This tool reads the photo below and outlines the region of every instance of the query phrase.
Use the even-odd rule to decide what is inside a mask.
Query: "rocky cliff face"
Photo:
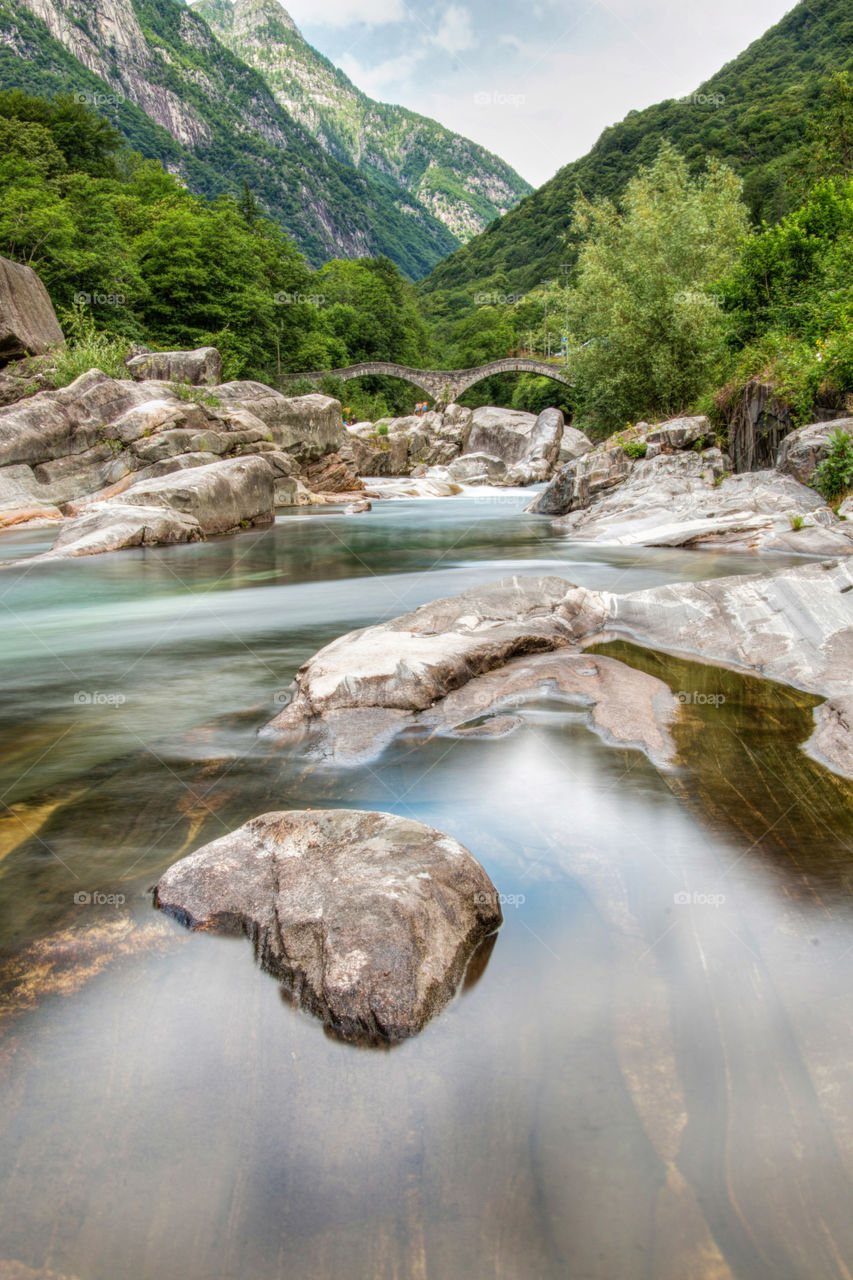
[[[459,243],[444,224],[414,197],[393,188],[333,156],[278,103],[260,75],[222,45],[199,14],[175,0],[0,0],[0,84],[48,95],[75,92],[118,126],[137,150],[160,160],[193,189],[211,197],[224,192],[240,193],[244,179],[268,214],[278,220],[315,266],[331,258],[385,254],[416,279]]]
[[[358,90],[338,68],[307,44],[279,0],[199,0],[193,6],[225,45],[261,74],[279,102],[335,158],[391,183],[426,208],[463,243],[513,206],[532,188],[504,162],[478,145],[407,109],[375,102]]]

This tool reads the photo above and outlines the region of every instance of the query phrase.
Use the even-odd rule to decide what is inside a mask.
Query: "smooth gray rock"
[[[814,555],[849,554],[853,549],[853,527],[835,516],[818,493],[775,471],[753,472],[732,476],[728,471],[728,458],[715,448],[700,454],[691,451],[637,460],[622,483],[586,507],[562,517],[555,525],[573,539],[621,545],[673,546],[716,546],[734,549],[793,551]]]
[[[45,353],[64,340],[51,300],[41,279],[31,267],[0,257],[0,365],[23,356],[37,356]]]
[[[197,385],[216,385],[221,381],[222,357],[215,347],[204,347],[191,351],[154,352],[136,356],[127,362],[128,371],[135,380],[159,380]]]
[[[826,695],[847,694],[853,685],[853,562],[850,556],[840,561],[810,564],[763,574],[682,583],[624,595],[601,595],[608,612],[608,627],[643,644],[760,674],[811,692]]]
[[[557,578],[507,578],[491,585],[432,602],[405,616],[344,635],[314,655],[297,673],[293,700],[263,731],[270,736],[313,728],[325,733],[347,719],[353,710],[373,712],[362,733],[367,744],[407,713],[425,710],[452,690],[518,656],[566,648],[579,637],[597,629],[605,614],[597,595]]]
[[[259,963],[279,980],[296,1003],[313,1013],[345,1040],[392,1044],[416,1033],[450,1000],[476,947],[502,923],[498,892],[477,860],[452,838],[420,823],[395,815],[341,809],[275,812],[262,815],[178,862],[165,873],[156,887],[155,905],[193,929],[244,933],[252,940]]]
[[[853,437],[853,417],[808,425],[791,432],[781,443],[776,463],[778,469],[793,476],[803,484],[811,484],[816,470],[827,454],[832,436],[838,431]]]
[[[537,420],[536,414],[490,406],[485,406],[473,410],[471,429],[465,452],[469,454],[482,454],[499,459],[509,466],[520,461],[528,454]]]
[[[347,634],[318,652],[297,672],[292,702],[265,729],[266,735],[307,736],[311,750],[352,757],[375,752],[403,728],[415,725],[434,730],[466,729],[465,719],[517,709],[518,703],[506,698],[551,682],[559,693],[577,693],[579,647],[605,635],[623,637],[644,646],[758,674],[828,698],[816,715],[816,732],[809,748],[837,772],[853,777],[853,694],[853,555],[837,561],[814,563],[763,574],[683,583],[622,595],[591,592],[560,578],[510,579],[432,603],[390,622]],[[614,740],[631,740],[653,756],[665,757],[667,701],[650,688],[642,689],[621,677],[596,694],[594,680],[588,686],[595,727],[619,722],[618,699],[622,696],[623,729],[612,732]],[[649,715],[650,698],[655,701],[656,715]]]
[[[255,524],[272,522],[274,515],[274,472],[263,458],[251,457],[216,462],[138,482],[105,502],[96,502],[65,525],[53,547],[39,559],[72,557],[95,554],[134,546],[189,542]]]
[[[265,425],[274,444],[286,452],[291,453],[301,463],[315,461],[341,448],[347,439],[343,425],[340,401],[320,394],[311,394],[299,397],[287,397],[261,383],[244,381],[223,384],[214,388],[213,392],[223,405],[247,410]]]
[[[506,478],[508,473],[506,465],[502,459],[481,453],[469,453],[456,458],[449,464],[447,471],[452,480],[464,484],[501,484]],[[431,470],[427,474],[430,478],[435,473]]]
[[[699,445],[710,446],[715,443],[715,432],[709,420],[704,414],[692,417],[680,417],[668,420],[647,430],[644,439],[650,444],[661,444],[664,448],[679,451]]]
[[[594,446],[592,442],[583,432],[569,425],[564,425],[558,452],[557,464],[562,467],[567,463],[572,462],[592,450]]]

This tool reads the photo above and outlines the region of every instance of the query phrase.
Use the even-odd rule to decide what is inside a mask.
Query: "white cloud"
[[[471,49],[475,46],[476,42],[471,15],[469,10],[457,5],[452,5],[444,11],[438,30],[433,38],[433,43],[439,48],[452,55]]]
[[[402,22],[407,15],[403,0],[325,0],[319,5],[313,0],[290,0],[285,7],[300,27],[308,25],[317,27],[344,28],[357,25],[377,26]]]
[[[372,97],[381,99],[393,87],[408,84],[418,63],[423,56],[422,52],[387,59],[373,67],[363,66],[350,54],[343,54],[339,60],[340,67],[358,88]]]

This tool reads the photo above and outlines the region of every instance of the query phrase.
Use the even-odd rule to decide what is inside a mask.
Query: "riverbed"
[[[0,570],[0,1088],[0,1259],[82,1280],[409,1280],[622,1280],[821,1280],[853,1273],[853,1105],[849,1084],[853,955],[853,787],[803,755],[817,699],[771,683],[617,644],[602,650],[658,675],[680,696],[677,762],[659,770],[639,752],[610,747],[589,730],[583,711],[542,699],[521,709],[522,726],[506,738],[400,738],[376,760],[346,767],[298,758],[257,734],[281,706],[298,665],[333,637],[507,574],[556,575],[591,588],[620,591],[781,566],[793,557],[584,546],[555,537],[549,521],[522,513],[530,494],[508,492],[377,503],[368,515],[296,511],[232,539]],[[242,940],[187,933],[152,909],[150,888],[171,862],[262,811],[311,807],[356,807],[405,814],[450,833],[474,852],[505,897],[503,928],[468,973],[464,991],[420,1036],[386,1051],[342,1044],[285,999]],[[32,555],[50,545],[50,532],[4,536],[0,559]]]

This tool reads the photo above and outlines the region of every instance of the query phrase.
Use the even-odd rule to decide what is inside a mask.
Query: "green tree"
[[[580,201],[575,214],[575,229],[582,238],[576,282],[569,295],[570,343],[579,404],[588,429],[606,434],[638,417],[661,416],[685,409],[699,394],[713,386],[724,370],[729,321],[713,291],[716,281],[733,266],[747,230],[746,212],[740,197],[740,181],[727,167],[712,161],[702,177],[691,178],[686,162],[671,145],[663,144],[654,163],[629,182],[620,210],[610,200]]]

